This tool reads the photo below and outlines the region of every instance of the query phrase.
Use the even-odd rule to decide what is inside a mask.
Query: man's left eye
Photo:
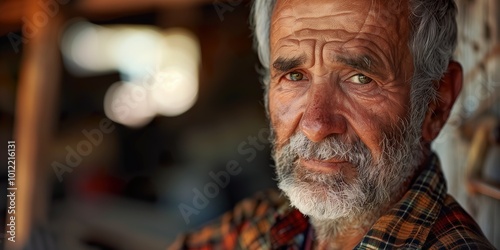
[[[357,74],[350,78],[349,81],[357,84],[364,85],[372,82],[373,80],[370,78],[362,74]]]

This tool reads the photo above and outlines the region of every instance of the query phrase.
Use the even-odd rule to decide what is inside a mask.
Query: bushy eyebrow
[[[368,74],[375,75],[380,75],[382,69],[375,59],[371,56],[367,54],[358,54],[344,53],[335,54],[333,61],[355,69]],[[290,57],[286,57],[280,56],[273,62],[272,66],[276,72],[275,75],[285,73],[306,63],[306,58],[303,54],[302,56]]]
[[[378,70],[377,69],[376,61],[371,58],[370,56],[366,55],[353,56],[351,55],[336,55],[334,59],[335,62],[340,62],[338,63],[344,64],[355,69],[371,74],[377,74]]]
[[[304,64],[306,60],[305,56],[298,56],[300,57],[287,58],[283,57],[279,57],[274,61],[272,65],[275,70],[279,73],[283,73],[288,72],[288,71]]]

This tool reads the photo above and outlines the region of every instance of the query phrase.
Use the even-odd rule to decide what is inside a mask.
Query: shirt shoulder
[[[246,199],[237,204],[234,209],[225,213],[219,218],[198,230],[179,236],[173,244],[167,249],[239,249],[242,244],[247,246],[256,239],[269,232],[274,222],[274,218],[280,208],[284,207],[288,207],[288,201],[276,188],[258,193],[251,198]]]
[[[452,196],[447,195],[438,217],[432,227],[425,244],[424,249],[495,249],[486,238],[479,227],[474,220],[456,201]]]

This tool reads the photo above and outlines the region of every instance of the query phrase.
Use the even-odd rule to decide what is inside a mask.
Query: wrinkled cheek
[[[270,103],[270,113],[271,125],[273,128],[275,135],[275,146],[277,149],[288,143],[289,138],[294,135],[295,132],[302,113],[300,105],[293,103],[288,102],[277,96],[271,96],[270,97],[272,101]]]

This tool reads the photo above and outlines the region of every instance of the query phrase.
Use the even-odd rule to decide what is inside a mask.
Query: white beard
[[[288,143],[274,153],[280,189],[288,196],[292,206],[296,207],[300,212],[311,217],[317,223],[324,222],[322,227],[327,231],[319,234],[328,234],[336,232],[347,226],[356,227],[366,223],[366,219],[371,218],[376,219],[385,208],[405,191],[403,185],[415,172],[423,156],[420,144],[419,130],[402,122],[399,129],[393,129],[389,134],[385,133],[381,145],[383,154],[375,161],[367,147],[359,139],[353,143],[347,144],[338,137],[329,137],[318,143],[312,142],[300,132],[291,137]],[[328,174],[309,170],[297,163],[298,157],[305,159],[324,160],[333,158],[347,161],[355,167],[356,176],[348,177],[341,171],[334,174]],[[327,225],[331,225],[337,227],[327,229]]]

